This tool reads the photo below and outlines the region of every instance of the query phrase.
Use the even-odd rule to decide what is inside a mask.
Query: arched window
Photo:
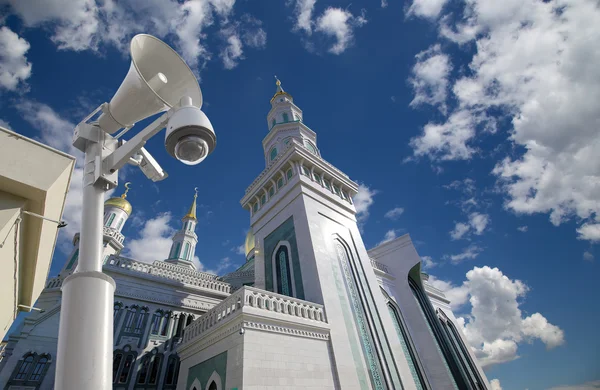
[[[132,351],[130,345],[125,345],[122,350],[115,350],[113,354],[113,384],[128,384],[133,370],[133,366],[135,362],[137,356],[136,352]]]
[[[458,330],[453,323],[451,319],[449,319],[441,309],[437,309],[438,317],[444,329],[449,340],[451,341],[454,351],[456,351],[455,356],[458,358],[464,373],[468,374],[469,381],[474,388],[478,389],[483,387],[483,381],[468,351],[468,347],[464,343],[460,335]]]
[[[120,218],[119,223],[118,221],[117,229],[120,229],[124,221],[124,218]]]
[[[166,312],[163,317],[161,324],[160,334],[161,336],[165,336],[167,335],[169,322],[170,316],[170,312]]]
[[[128,310],[127,316],[125,320],[125,326],[124,331],[127,332],[131,332],[133,331],[134,321],[138,310],[138,306],[132,306],[130,310]]]
[[[78,259],[79,249],[78,247],[73,254],[66,268],[68,270],[70,270],[73,266],[75,262]]]
[[[268,191],[270,199],[274,194],[275,190],[274,187],[270,187]]]
[[[217,386],[216,382],[213,380],[210,385],[209,384],[208,390],[216,390],[218,389]]]
[[[291,168],[289,169],[288,170],[286,174],[287,179],[289,180],[293,175],[292,169]]]
[[[261,206],[265,204],[266,202],[266,195],[262,195],[261,198]]]
[[[160,324],[163,314],[162,310],[157,310],[154,314],[153,316],[151,328],[151,334],[155,335],[159,335]]]
[[[151,384],[157,384],[159,379],[160,375],[162,360],[162,354],[155,354],[153,357],[150,367],[150,373],[148,383]]]
[[[331,191],[331,187],[330,183],[326,180],[324,180],[325,187],[329,190]]]
[[[305,146],[308,150],[310,152],[316,155],[317,154],[317,150],[315,146],[310,141],[306,140],[305,142]]]
[[[464,388],[468,388],[465,379],[461,374],[459,366],[453,357],[449,347],[449,342],[444,336],[440,323],[427,296],[413,279],[409,277],[409,285],[431,336],[433,339],[441,358],[452,381],[454,389]]]
[[[121,372],[118,379],[118,383],[122,384],[123,383],[127,383],[129,380],[130,375],[132,370],[131,370],[135,359],[134,355],[130,354],[128,354],[125,359]]]
[[[257,201],[253,206],[252,208],[254,213],[256,213],[258,210],[259,205]]]
[[[108,227],[110,227],[116,215],[115,213],[111,213],[110,217],[109,217],[107,222],[106,225]]]
[[[137,380],[136,383],[139,384],[145,384],[147,380],[151,356],[150,354],[145,354],[147,355],[143,357],[140,362],[140,368],[137,376]]]
[[[315,173],[314,175],[314,179],[317,183],[321,184],[322,183],[321,181],[321,177],[320,175]]]
[[[280,189],[284,184],[283,178],[282,177],[278,179],[277,184],[277,189]]]
[[[287,122],[289,121],[289,117],[287,113],[283,113],[282,118],[283,116],[283,122]]]
[[[185,244],[183,259],[188,259],[189,252],[190,246],[190,245],[187,241]]]
[[[276,249],[273,260],[274,261],[274,265],[276,284],[276,292],[283,295],[294,296],[293,277],[292,279],[290,256],[288,246],[282,244]]]
[[[25,380],[28,376],[31,368],[33,364],[35,358],[35,354],[27,354],[22,361],[20,366],[15,376],[14,377],[15,380]]]
[[[179,256],[181,244],[178,242],[175,247],[175,252],[173,258],[179,258]]]
[[[113,384],[116,380],[116,379],[120,365],[122,361],[123,355],[122,353],[115,353],[113,356]]]
[[[273,161],[276,157],[278,153],[277,149],[278,148],[274,147],[270,150],[270,160]]]
[[[171,385],[175,386],[177,384],[179,363],[179,357],[176,355],[171,355],[168,359],[166,372],[165,377],[165,382],[164,380],[165,385]]]
[[[190,325],[192,323],[194,319],[193,315],[188,315],[186,322],[186,326]]]
[[[399,338],[404,355],[409,366],[410,371],[417,388],[417,390],[421,390],[426,388],[424,379],[417,355],[401,315],[401,313],[395,302],[390,298],[386,291],[382,288],[381,290],[387,301],[388,309],[392,318],[393,323]]]
[[[142,333],[144,325],[145,325],[148,312],[148,308],[142,308],[138,313],[136,318],[135,325],[134,333]]]

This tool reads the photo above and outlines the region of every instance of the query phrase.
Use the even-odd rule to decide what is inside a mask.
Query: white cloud
[[[226,37],[227,42],[227,46],[221,51],[220,56],[226,69],[232,69],[237,65],[239,60],[243,58],[242,42],[240,38],[235,31],[231,29],[223,30],[223,33]]]
[[[489,215],[476,212],[472,212],[474,213],[469,214],[469,218],[468,223],[459,222],[455,224],[454,229],[450,233],[451,239],[456,240],[467,237],[471,232],[477,235],[482,235],[488,225],[490,221]]]
[[[448,0],[414,0],[409,8],[408,14],[412,14],[418,16],[428,18],[437,18],[439,15],[443,7]]]
[[[518,345],[523,342],[530,342],[538,339],[544,343],[548,349],[564,344],[564,333],[560,328],[548,322],[546,318],[539,313],[535,313],[528,317],[524,317],[520,308],[520,300],[524,298],[530,288],[519,280],[511,280],[498,269],[485,266],[480,268],[476,266],[466,274],[466,279],[461,286],[455,286],[447,282],[434,281],[434,286],[444,290],[448,296],[458,297],[458,302],[466,302],[465,295],[467,296],[472,310],[467,316],[458,318],[458,322],[462,325],[467,340],[474,350],[483,367],[510,361],[518,358]],[[452,309],[456,310],[460,305],[454,304]]]
[[[470,159],[475,152],[474,148],[466,143],[475,136],[475,118],[467,110],[457,110],[451,114],[449,118],[443,123],[429,123],[424,126],[422,134],[410,140],[410,145],[413,149],[414,156],[419,157],[427,156],[434,160],[455,160]]]
[[[388,1],[386,0],[381,0],[381,7],[383,8],[387,8],[388,4]]]
[[[421,256],[422,266],[423,264],[423,269],[430,269],[436,266],[437,264],[433,259],[431,256]]]
[[[226,28],[231,24],[230,20],[236,0],[189,0],[185,1],[167,0],[135,0],[128,2],[84,0],[47,0],[41,5],[32,0],[9,0],[13,12],[19,16],[28,27],[41,27],[49,30],[51,38],[60,49],[80,51],[85,50],[100,51],[103,46],[114,46],[127,55],[131,37],[137,33],[148,32],[162,39],[170,37],[178,51],[190,66],[198,72],[212,57],[206,41],[206,29],[213,25],[218,25],[222,28]],[[263,47],[266,42],[266,33],[260,28],[242,35],[247,45],[253,47]],[[257,20],[243,16],[241,20],[248,19]]]
[[[392,229],[390,230],[388,230],[385,234],[383,240],[376,244],[376,246],[378,246],[391,241],[395,239],[397,236],[396,231]]]
[[[468,286],[464,285],[458,286],[454,286],[452,283],[438,279],[434,275],[430,275],[429,279],[427,283],[436,288],[444,292],[446,296],[450,301],[450,304],[453,311],[458,309],[468,302],[469,295],[469,291]]]
[[[78,51],[97,47],[98,36],[101,30],[99,18],[100,11],[95,0],[51,0],[40,3],[34,0],[8,0],[13,10],[24,22],[26,26],[33,27],[43,25],[48,27],[51,31],[50,39],[61,49],[66,49]]]
[[[428,104],[438,106],[442,112],[446,113],[446,101],[448,86],[448,77],[452,67],[449,57],[441,51],[441,46],[437,44],[416,55],[417,62],[412,69],[412,75],[409,81],[412,85],[415,95],[410,105],[414,107],[424,104]]]
[[[207,268],[202,263],[200,266],[199,270],[203,272],[211,273],[212,274],[219,275],[223,274],[228,270],[235,266],[235,265],[231,260],[229,257],[225,257],[220,260],[215,268]]]
[[[577,385],[568,385],[553,387],[547,390],[596,390],[600,389],[600,380],[596,380],[598,381],[593,381],[584,383]]]
[[[1,119],[0,120],[0,126],[10,130],[11,128],[9,123]]]
[[[461,253],[447,256],[449,255],[444,256],[445,258],[450,259],[453,264],[457,264],[465,260],[474,259],[484,250],[478,246],[473,244],[464,249]]]
[[[317,0],[297,0],[295,7],[296,23],[294,28],[298,30],[304,30],[309,36],[312,32],[313,23],[312,18],[315,4]]]
[[[600,223],[586,223],[577,229],[578,239],[588,240],[594,242],[600,242]]]
[[[586,261],[591,262],[593,262],[595,258],[593,254],[589,251],[585,251],[583,255],[583,259]]]
[[[454,228],[450,233],[450,235],[453,240],[457,240],[463,238],[464,235],[467,234],[470,229],[470,226],[465,223],[459,222],[457,223],[456,223]]]
[[[376,190],[372,190],[366,184],[359,183],[358,191],[356,195],[354,196],[353,201],[356,210],[356,214],[359,224],[364,224],[369,216],[369,209],[374,201],[374,196],[379,192]]]
[[[400,207],[396,207],[390,210],[385,213],[384,217],[392,220],[396,220],[403,214],[404,210],[404,209]]]
[[[175,232],[174,228],[169,225],[172,221],[172,216],[169,212],[157,215],[159,216],[146,220],[142,228],[139,232],[139,238],[129,239],[125,250],[127,254],[135,260],[150,263],[156,260],[163,260],[168,258],[169,252],[172,245],[172,237]]]
[[[341,54],[349,47],[352,42],[354,29],[363,25],[367,22],[363,12],[360,16],[355,16],[347,10],[338,8],[328,7],[324,12],[316,21],[316,30],[330,36],[335,37],[336,43],[328,50],[334,54]]]
[[[508,126],[508,150],[518,151],[497,162],[493,172],[506,196],[505,208],[519,214],[547,213],[555,226],[575,217],[582,220],[586,227],[579,231],[581,239],[593,240],[600,236],[593,230],[594,217],[600,214],[600,202],[596,193],[600,182],[600,130],[600,68],[594,65],[600,62],[600,48],[596,43],[600,38],[600,10],[595,2],[583,0],[564,1],[509,0],[502,2],[491,0],[474,0],[463,3],[465,7],[436,21],[442,39],[457,42],[472,51],[462,51],[456,60],[467,57],[466,63],[454,63],[456,67],[467,65],[469,70],[451,84],[453,109],[445,120],[426,124],[422,135],[411,141],[416,156],[426,156],[434,160],[471,159],[477,150],[474,145],[478,139],[495,130],[498,122]]]
[[[491,379],[490,382],[491,390],[502,390],[502,388],[498,379]]]
[[[526,226],[523,226],[517,227],[517,230],[521,232],[527,232],[528,230],[528,226],[524,225]]]
[[[480,213],[478,212],[474,212],[469,215],[469,223],[473,230],[476,235],[482,235],[488,225],[490,221],[489,215]]]
[[[231,251],[236,253],[237,254],[241,255],[245,255],[245,244],[243,244],[237,247],[231,248]]]
[[[0,88],[4,88],[8,90],[17,90],[19,85],[31,76],[32,64],[26,59],[26,54],[30,47],[30,44],[7,27],[4,26],[0,28]]]

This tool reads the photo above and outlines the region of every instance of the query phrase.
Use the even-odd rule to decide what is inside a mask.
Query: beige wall
[[[0,264],[2,264],[0,275],[0,310],[0,325],[2,329],[0,333],[1,338],[5,336],[17,314],[17,304],[18,288],[15,268],[18,264],[18,251],[20,235],[15,233],[18,231],[17,219],[26,202],[24,199],[0,191],[0,246]]]

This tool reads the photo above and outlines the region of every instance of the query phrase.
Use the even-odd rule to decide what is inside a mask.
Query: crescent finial
[[[121,196],[121,198],[125,199],[127,195],[127,194],[130,189],[131,182],[127,182],[124,184],[125,190],[125,191]]]

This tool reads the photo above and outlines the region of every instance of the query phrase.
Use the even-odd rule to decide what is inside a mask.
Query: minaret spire
[[[197,236],[194,231],[197,223],[196,210],[196,203],[198,192],[197,186],[194,190],[194,196],[193,201],[189,208],[188,212],[182,217],[182,228],[176,232],[172,239],[173,243],[168,258],[164,261],[171,263],[196,269],[193,261],[197,240]]]
[[[184,219],[190,219],[197,220],[196,215],[196,202],[198,193],[198,189],[196,186],[194,189],[195,192],[193,201],[187,213],[183,218]]]

